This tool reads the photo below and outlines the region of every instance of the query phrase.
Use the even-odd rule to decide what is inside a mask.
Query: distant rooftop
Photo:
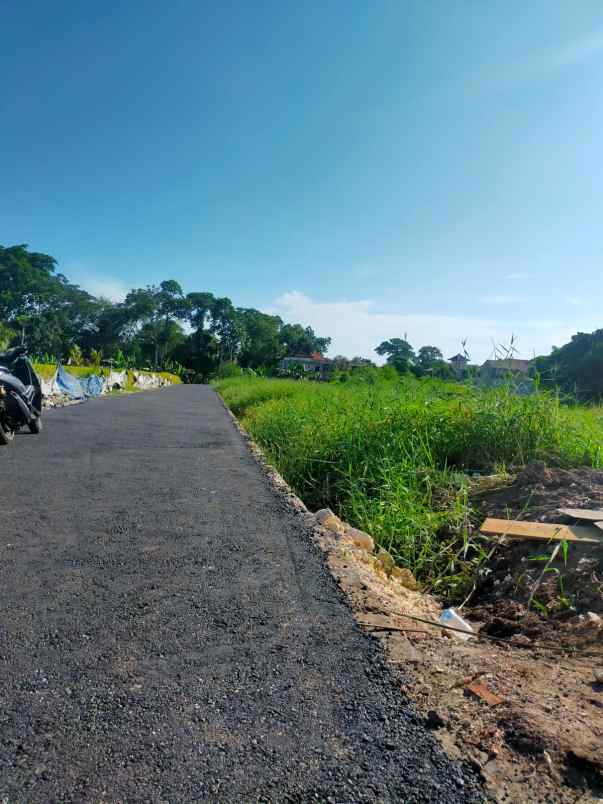
[[[486,360],[482,367],[483,368],[487,368],[517,372],[528,373],[531,362],[530,360],[511,358],[505,359],[494,359]]]

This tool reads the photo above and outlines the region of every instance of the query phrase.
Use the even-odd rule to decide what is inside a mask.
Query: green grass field
[[[484,548],[467,531],[470,514],[467,470],[502,472],[536,458],[568,466],[603,466],[603,409],[564,406],[555,395],[540,392],[523,398],[509,388],[482,391],[467,385],[409,378],[389,381],[318,384],[293,380],[244,377],[224,380],[215,385],[227,404],[310,509],[330,506],[344,519],[372,534],[380,546],[388,550],[399,565],[410,568],[428,587],[453,596],[462,594],[475,568],[484,559]]]

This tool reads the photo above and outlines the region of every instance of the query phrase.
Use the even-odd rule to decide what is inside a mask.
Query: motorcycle
[[[0,354],[0,445],[7,445],[14,439],[14,434],[24,426],[28,427],[31,433],[38,434],[42,429],[42,388],[40,379],[35,371],[24,347],[17,347],[4,354]]]

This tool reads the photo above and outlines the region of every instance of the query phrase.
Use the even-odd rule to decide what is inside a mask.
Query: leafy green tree
[[[76,366],[81,366],[83,363],[83,357],[82,352],[80,348],[77,344],[72,344],[69,350],[68,359],[68,364]]]
[[[186,298],[188,306],[188,318],[192,326],[197,330],[203,330],[211,314],[212,307],[215,301],[215,297],[210,292],[194,292],[188,294]]]
[[[123,323],[121,335],[140,347],[156,369],[163,366],[168,358],[170,351],[183,339],[183,331],[178,322],[188,318],[190,306],[179,284],[174,280],[165,280],[158,286],[150,286],[133,290],[127,295],[123,305]]]
[[[387,356],[387,364],[393,366],[399,373],[407,373],[411,369],[415,362],[416,358],[412,347],[405,339],[397,338],[393,338],[381,343],[374,351],[381,356]]]
[[[443,354],[437,347],[431,346],[423,346],[418,350],[416,363],[419,368],[424,371],[435,368],[439,363],[443,362]]]
[[[102,350],[92,349],[90,351],[90,361],[89,359],[90,365],[99,368],[101,367],[103,356]]]
[[[254,309],[237,308],[238,319],[244,329],[244,335],[242,339],[239,362],[243,367],[256,368],[262,366],[269,368],[274,367],[285,352],[284,347],[280,340],[280,331],[283,321],[277,316],[271,316]]]
[[[96,299],[69,282],[63,275],[55,273],[56,261],[48,255],[29,251],[24,244],[6,248],[0,246],[0,320],[10,328],[18,331],[21,342],[26,343],[32,353],[52,352],[65,357],[72,345],[94,326]]]
[[[328,349],[331,343],[331,337],[318,337],[311,327],[304,327],[299,324],[285,324],[281,326],[279,338],[285,349],[284,356],[310,355],[316,353],[323,355]]]
[[[18,334],[12,329],[0,321],[0,353],[8,349],[16,338]]]
[[[198,329],[189,335],[174,348],[173,358],[186,367],[191,371],[193,380],[197,382],[206,382],[215,375],[219,362],[219,343],[215,337],[206,330]]]
[[[0,247],[0,347],[20,340],[26,342],[32,354],[47,355],[80,363],[82,354],[89,355],[93,365],[99,365],[104,354],[126,366],[183,366],[183,375],[207,378],[214,375],[223,363],[237,361],[246,368],[269,371],[284,355],[325,353],[331,339],[317,336],[313,329],[296,324],[283,324],[280,318],[247,308],[236,309],[229,298],[217,298],[210,292],[193,292],[185,295],[177,282],[172,279],[144,288],[133,288],[121,304],[93,297],[58,273],[56,261],[49,255],[29,251],[26,245]],[[183,322],[190,324],[193,332],[184,332]]]
[[[546,387],[558,387],[586,401],[603,401],[603,328],[590,333],[578,333],[572,337],[570,342],[560,348],[554,347],[550,355],[545,357],[539,357],[534,361],[533,372],[540,375],[541,383]]]
[[[238,356],[245,333],[244,326],[229,298],[214,298],[210,310],[211,323],[208,331],[218,340],[218,362],[221,366],[224,361],[234,362]]]

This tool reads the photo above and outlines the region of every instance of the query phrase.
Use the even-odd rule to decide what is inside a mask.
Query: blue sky
[[[474,360],[489,357],[492,341],[505,342],[515,333],[522,356],[545,352],[574,333],[602,327],[603,182],[601,136],[603,117],[603,6],[597,2],[399,1],[222,2],[130,0],[126,3],[9,0],[3,4],[0,61],[0,244],[24,243],[56,256],[63,272],[89,290],[119,297],[125,289],[175,277],[187,290],[207,290],[312,326],[335,337],[332,352],[368,355],[383,338],[406,335],[416,347],[429,342],[453,354],[465,337]]]

